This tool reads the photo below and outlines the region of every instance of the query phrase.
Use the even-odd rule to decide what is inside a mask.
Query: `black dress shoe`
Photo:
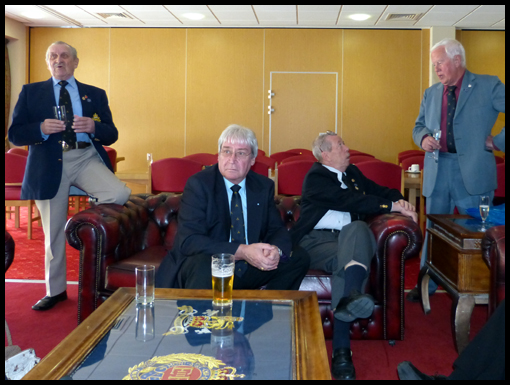
[[[48,310],[52,308],[56,303],[62,301],[67,300],[67,294],[65,290],[64,292],[52,297],[47,296],[40,300],[34,305],[32,307],[33,310]]]
[[[335,318],[341,321],[346,322],[351,322],[359,318],[368,318],[373,312],[375,304],[372,296],[368,294],[362,294],[354,289],[348,297],[343,297],[340,301],[334,313]]]
[[[404,361],[398,365],[397,369],[398,375],[400,380],[448,380],[447,376],[438,375],[434,376],[430,376],[426,375],[421,372],[408,361]]]
[[[333,354],[332,363],[332,373],[333,377],[337,380],[355,380],[356,376],[355,369],[352,360],[352,351],[348,348],[341,348],[335,350]]]

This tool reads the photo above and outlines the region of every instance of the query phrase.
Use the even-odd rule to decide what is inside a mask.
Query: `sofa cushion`
[[[105,288],[113,292],[120,287],[135,287],[135,268],[138,266],[147,264],[156,266],[156,271],[167,253],[167,249],[162,245],[155,245],[157,246],[150,247],[127,258],[114,263],[106,267]]]

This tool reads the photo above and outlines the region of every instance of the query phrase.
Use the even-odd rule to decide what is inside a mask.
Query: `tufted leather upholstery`
[[[180,196],[175,194],[162,193],[156,196],[145,194],[133,195],[124,206],[112,204],[99,205],[76,214],[66,225],[66,235],[70,245],[81,251],[79,287],[78,322],[83,320],[120,286],[135,286],[134,266],[145,263],[158,265],[173,243],[177,226],[177,218]],[[375,313],[368,319],[355,322],[351,329],[352,338],[400,340],[404,338],[404,261],[419,254],[422,243],[422,234],[418,225],[406,217],[396,214],[378,215],[367,222],[374,232],[377,243],[377,254],[373,261],[371,274],[366,289],[373,295],[376,301]],[[322,271],[310,270],[299,289],[317,291],[325,338],[332,338],[331,285],[329,275]],[[275,199],[287,228],[291,228],[300,215],[300,197],[277,197]]]
[[[490,281],[489,304],[489,316],[492,315],[498,305],[505,297],[505,225],[500,226],[494,226],[487,230],[482,240],[482,249],[483,257],[490,269]]]

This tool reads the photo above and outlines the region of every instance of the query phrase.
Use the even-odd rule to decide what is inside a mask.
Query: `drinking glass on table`
[[[211,265],[212,275],[213,305],[222,306],[228,306],[232,305],[232,297],[235,261],[234,255],[226,253],[212,255],[212,261]]]
[[[433,138],[438,141],[440,140],[441,136],[441,130],[439,129],[434,129],[433,132]],[[438,159],[439,149],[437,149],[433,151],[433,157],[436,163],[438,162]]]
[[[479,209],[482,222],[482,229],[484,229],[484,225],[488,217],[490,208],[490,197],[486,195],[481,195],[479,201]]]

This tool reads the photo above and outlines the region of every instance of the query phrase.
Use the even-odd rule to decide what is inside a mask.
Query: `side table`
[[[428,230],[429,244],[426,264],[421,268],[418,280],[418,287],[422,300],[422,304],[425,315],[430,312],[428,285],[431,276],[436,283],[442,286],[453,299],[451,314],[451,326],[455,347],[459,355],[469,342],[470,320],[475,304],[488,304],[489,282],[490,284],[489,269],[482,259],[481,250],[481,240],[484,234],[480,229],[481,222],[466,215],[431,214],[427,216],[431,222],[431,226]],[[490,223],[485,225],[490,228]]]

